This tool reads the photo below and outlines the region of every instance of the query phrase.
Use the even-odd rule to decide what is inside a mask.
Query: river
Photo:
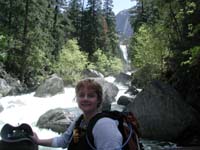
[[[0,103],[3,107],[4,109],[0,114],[0,129],[7,123],[12,124],[10,125],[16,126],[22,123],[26,123],[30,124],[33,129],[38,135],[41,138],[49,138],[58,135],[57,133],[50,131],[52,130],[43,129],[39,129],[36,125],[37,122],[40,116],[46,112],[51,109],[60,108],[67,108],[72,111],[73,109],[73,112],[78,109],[77,104],[74,100],[75,94],[74,88],[70,87],[66,87],[64,91],[64,93],[55,95],[55,96],[43,98],[38,97],[34,97],[35,92],[30,93],[28,94],[24,94],[16,96],[7,96],[0,99]],[[46,148],[42,146],[40,146],[40,150],[46,149],[50,150],[51,148]],[[123,93],[123,91],[127,88],[123,88],[119,93],[119,94]],[[112,78],[106,78],[112,82],[114,78],[110,77]],[[51,149],[54,150],[62,150],[59,148],[53,148]],[[77,115],[81,111],[75,111]],[[115,104],[112,106],[116,106]],[[120,107],[117,108],[120,109]]]
[[[56,96],[48,97],[44,98],[34,97],[35,92],[30,93],[16,96],[7,96],[0,99],[0,102],[4,109],[0,114],[0,129],[2,128],[4,124],[9,123],[15,126],[16,126],[22,123],[26,123],[30,124],[33,130],[37,133],[40,138],[48,138],[53,137],[58,135],[57,133],[50,131],[52,130],[43,129],[39,129],[36,125],[37,122],[40,116],[50,109],[61,108],[67,108],[72,111],[77,113],[76,114],[77,116],[80,111],[75,111],[73,110],[77,110],[77,105],[75,101],[74,102],[75,93],[74,88],[70,87],[66,87],[64,91],[64,93],[55,95]],[[145,147],[145,150],[160,150],[167,147],[174,147],[174,144],[167,142],[164,143],[162,142],[155,141],[141,140]],[[126,91],[127,87],[121,85],[117,85],[119,89],[119,92],[116,98],[117,99]],[[61,148],[50,148],[41,146],[40,145],[39,150],[61,150]],[[122,110],[123,108],[124,107],[117,105],[115,101],[112,105],[112,109]],[[105,79],[110,82],[111,82],[115,81],[113,77],[110,77]]]
[[[64,93],[55,95],[56,96],[48,97],[44,98],[34,97],[34,92],[32,93],[16,96],[10,96],[2,97],[0,101],[4,109],[4,111],[0,113],[0,129],[2,128],[5,123],[9,123],[15,126],[22,123],[26,123],[30,124],[35,132],[39,134],[37,135],[42,138],[47,138],[52,137],[58,135],[58,134],[49,130],[44,129],[40,129],[36,127],[36,124],[40,116],[50,109],[59,108],[72,108],[77,106],[75,101],[73,99],[75,95],[74,92],[74,88],[65,88],[65,92]],[[40,150],[45,149],[44,147],[40,147]]]

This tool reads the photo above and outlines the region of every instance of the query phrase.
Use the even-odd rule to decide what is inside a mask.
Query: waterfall
[[[123,56],[123,58],[127,64],[128,62],[128,55],[126,45],[120,45],[120,49],[121,49]]]
[[[131,70],[130,61],[128,58],[128,53],[127,46],[123,44],[120,44],[119,46],[122,53],[123,58],[124,62],[124,72],[130,71]]]

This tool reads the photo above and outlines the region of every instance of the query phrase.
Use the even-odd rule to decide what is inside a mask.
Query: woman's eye
[[[85,96],[85,94],[79,94],[78,97],[80,98],[84,98]]]
[[[77,96],[80,98],[86,98],[84,97],[89,98],[93,98],[97,96],[95,95],[97,94],[93,93],[89,94],[91,93],[87,94],[81,93]]]
[[[97,95],[95,94],[88,94],[87,97],[89,98],[93,98]]]

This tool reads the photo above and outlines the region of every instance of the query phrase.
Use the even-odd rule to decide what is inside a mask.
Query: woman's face
[[[92,89],[88,89],[87,87],[83,87],[78,91],[77,96],[77,102],[79,107],[83,112],[84,114],[88,114],[95,113],[97,110],[97,106],[99,102],[98,103],[98,98],[96,92]]]

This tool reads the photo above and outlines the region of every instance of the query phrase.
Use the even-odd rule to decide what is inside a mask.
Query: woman
[[[86,135],[87,126],[91,119],[98,113],[99,113],[99,109],[102,103],[102,88],[99,83],[98,83],[92,79],[84,79],[86,80],[81,80],[77,85],[75,89],[76,95],[76,100],[78,104],[78,107],[82,110],[83,114],[82,117],[78,117],[61,136],[48,139],[39,139],[36,134],[34,134],[33,139],[38,145],[40,145],[52,147],[57,147],[68,148],[68,150],[88,150],[93,149],[90,144],[87,140]],[[119,130],[118,129],[118,121],[114,120],[110,118],[105,117],[100,119],[99,119],[92,130],[92,132],[94,139],[94,145],[96,150],[120,150],[122,145],[123,138]]]

